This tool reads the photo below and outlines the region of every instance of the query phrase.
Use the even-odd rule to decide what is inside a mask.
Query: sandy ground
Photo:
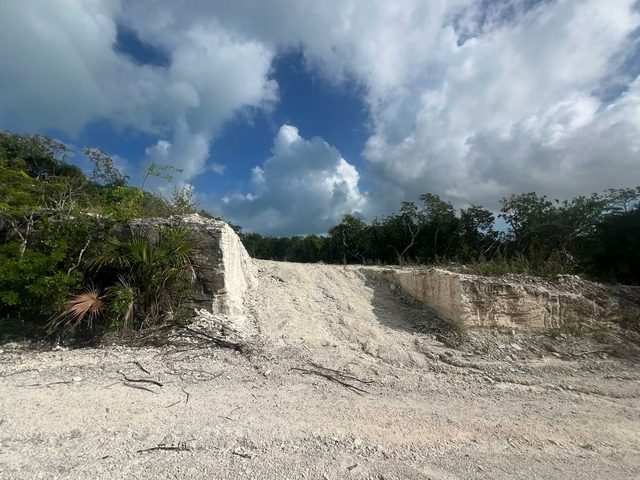
[[[257,262],[259,279],[244,301],[248,320],[233,325],[244,332],[248,351],[241,353],[200,344],[189,347],[131,348],[115,346],[87,349],[34,352],[16,344],[0,347],[0,479],[64,478],[115,479],[123,478],[388,479],[547,478],[614,479],[640,478],[640,350],[637,336],[613,331],[581,338],[557,338],[496,331],[457,333],[392,285],[371,279],[364,270],[354,267]]]

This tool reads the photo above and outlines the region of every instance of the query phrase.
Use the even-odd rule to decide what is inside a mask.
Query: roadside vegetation
[[[210,213],[198,208],[191,185],[176,187],[168,198],[144,189],[150,176],[170,181],[177,168],[153,164],[143,167],[140,186],[130,186],[130,177],[119,170],[108,153],[99,148],[87,147],[82,150],[93,166],[90,174],[67,162],[72,153],[65,145],[43,136],[0,132],[0,343],[11,339],[61,335],[65,332],[99,334],[112,331],[122,335],[161,330],[184,317],[181,305],[188,296],[197,273],[192,261],[193,241],[186,230],[159,229],[114,236],[129,220],[194,213],[213,218]],[[245,233],[233,223],[251,257],[283,261],[396,265],[436,265],[469,273],[493,276],[515,273],[548,277],[560,274],[585,274],[602,280],[640,284],[640,187],[633,189],[612,190],[566,201],[552,200],[534,193],[514,194],[502,199],[498,216],[479,205],[459,210],[430,192],[420,196],[418,203],[403,202],[397,213],[367,223],[353,215],[347,215],[324,236],[264,237],[256,233]]]
[[[187,231],[161,229],[115,237],[110,233],[133,218],[166,217],[175,214],[196,213],[198,209],[190,186],[175,189],[170,199],[145,190],[144,183],[151,175],[170,181],[175,168],[152,164],[144,168],[142,184],[138,187],[127,185],[129,178],[117,169],[111,156],[98,148],[85,148],[84,153],[94,166],[91,176],[67,162],[71,153],[67,147],[49,138],[0,132],[0,342],[13,339],[59,335],[70,331],[75,334],[89,333],[93,336],[110,331],[126,334],[160,328],[179,318],[181,302],[187,297],[196,274],[190,258],[194,244]],[[208,212],[198,211],[208,217]]]
[[[640,284],[640,187],[625,189],[611,189],[599,194],[562,201],[549,199],[535,193],[513,194],[500,200],[501,209],[497,217],[484,207],[474,205],[458,211],[451,204],[430,193],[420,196],[420,203],[403,202],[398,213],[366,223],[353,215],[345,215],[341,223],[331,228],[326,236],[264,237],[256,233],[239,233],[248,251],[255,258],[297,262],[353,263],[387,265],[433,265],[479,275],[498,276],[512,273],[548,277],[560,274],[583,274],[602,280],[633,284]],[[497,220],[504,228],[496,228]]]

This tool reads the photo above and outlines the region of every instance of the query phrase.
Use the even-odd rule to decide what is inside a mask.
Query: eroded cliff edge
[[[436,312],[443,319],[459,323],[466,328],[489,327],[517,328],[538,331],[569,326],[579,323],[584,325],[599,322],[615,323],[624,327],[638,329],[640,325],[640,287],[609,285],[588,281],[574,275],[561,275],[551,279],[545,279],[520,275],[509,275],[502,277],[484,277],[453,272],[437,268],[377,268],[365,269],[366,273],[392,282]]]

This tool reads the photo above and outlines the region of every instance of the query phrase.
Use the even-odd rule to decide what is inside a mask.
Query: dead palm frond
[[[98,290],[94,287],[90,287],[82,293],[73,296],[67,302],[65,310],[50,323],[50,327],[56,328],[62,325],[69,326],[76,328],[86,317],[88,329],[93,327],[93,322],[103,309],[105,305]]]

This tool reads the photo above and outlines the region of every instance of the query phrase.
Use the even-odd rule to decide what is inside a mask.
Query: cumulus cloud
[[[54,128],[75,135],[91,122],[106,119],[118,130],[132,129],[160,137],[158,145],[149,149],[148,162],[161,158],[184,169],[183,179],[189,179],[203,170],[209,146],[225,122],[248,109],[267,109],[277,98],[277,84],[268,78],[275,51],[264,44],[229,33],[213,19],[195,18],[177,32],[164,35],[162,23],[144,23],[146,30],[156,34],[159,47],[168,52],[171,60],[169,66],[141,65],[128,56],[118,53],[116,47],[118,21],[126,17],[126,3],[118,0],[78,0],[41,2],[37,0],[26,0],[5,5],[0,20],[0,108],[0,123],[11,128],[33,131]],[[171,147],[162,150],[165,143]]]
[[[229,194],[222,212],[274,232],[276,224],[290,232],[315,231],[348,210],[379,213],[430,190],[459,204],[478,203],[495,208],[497,199],[511,192],[534,191],[561,198],[627,185],[639,176],[640,96],[637,61],[640,56],[640,17],[636,0],[397,0],[260,0],[186,0],[178,4],[171,0],[84,0],[50,1],[24,0],[4,5],[0,25],[0,123],[27,129],[56,128],[75,133],[96,119],[109,119],[117,128],[140,130],[158,137],[158,143],[149,146],[147,161],[174,162],[186,169],[182,181],[219,166],[207,165],[209,148],[226,121],[257,109],[270,110],[278,100],[278,87],[270,77],[272,61],[278,53],[301,49],[308,69],[330,83],[355,82],[368,111],[370,136],[363,149],[367,177],[373,181],[368,199],[358,192],[358,172],[320,139],[305,140],[288,127],[278,133],[271,158],[252,171],[251,194]],[[114,50],[119,22],[168,55],[168,65],[140,65]],[[316,212],[304,219],[292,212],[293,205]],[[299,192],[309,189],[306,203]]]
[[[343,214],[361,212],[367,207],[368,197],[359,190],[359,175],[356,169],[343,158],[338,150],[317,136],[308,141],[300,136],[297,128],[289,125],[283,125],[275,138],[271,157],[252,169],[251,192],[244,194],[237,192],[223,198],[223,210],[228,218],[263,234],[289,234],[324,233],[331,226],[339,222]]]
[[[611,187],[629,186],[630,179],[640,177],[640,164],[637,160],[640,119],[637,115],[637,80],[611,105],[597,95],[598,89],[632,50],[633,34],[640,25],[640,17],[629,1],[603,3],[598,1],[567,2],[557,1],[528,9],[520,8],[509,22],[496,24],[461,44],[454,28],[444,26],[419,65],[431,65],[432,70],[444,72],[430,83],[426,72],[421,83],[406,86],[402,95],[382,89],[370,90],[369,95],[374,129],[364,151],[381,180],[399,187],[406,195],[415,196],[425,191],[439,193],[462,204],[479,203],[495,207],[497,198],[510,192],[535,191],[563,198]],[[396,90],[402,92],[403,79]]]
[[[513,192],[534,190],[561,198],[610,187],[623,187],[640,174],[636,141],[640,126],[635,110],[635,70],[629,67],[638,47],[640,20],[635,0],[604,2],[600,0],[455,0],[446,2],[415,0],[392,2],[381,0],[300,0],[187,2],[193,8],[173,9],[169,0],[154,1],[153,23],[168,25],[176,32],[190,23],[195,12],[216,19],[236,36],[253,39],[274,49],[302,48],[308,68],[330,82],[354,81],[361,86],[370,117],[370,137],[364,149],[369,175],[376,180],[374,197],[379,203],[414,198],[426,191],[438,193],[461,205],[473,202],[495,207],[498,197]],[[133,17],[142,17],[150,11],[147,1],[135,2]]]

